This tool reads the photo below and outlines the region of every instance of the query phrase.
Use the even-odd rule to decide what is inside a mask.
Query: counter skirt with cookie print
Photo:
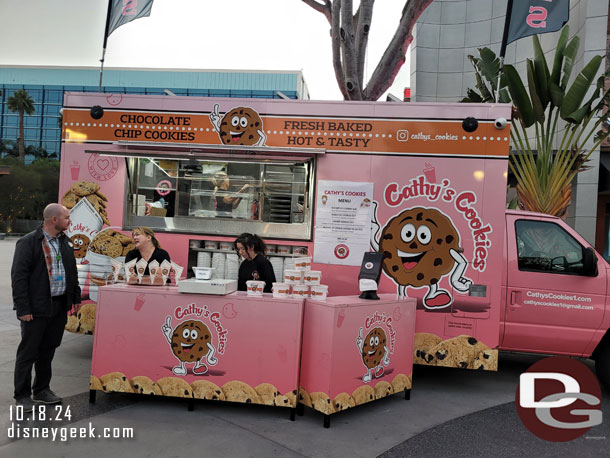
[[[462,335],[443,340],[437,335],[426,333],[416,333],[414,347],[414,364],[450,367],[468,369],[498,371],[498,350],[490,348],[482,342],[474,337],[467,335]]]
[[[261,383],[254,387],[242,381],[232,380],[220,385],[206,379],[197,379],[189,383],[181,377],[163,377],[155,381],[145,376],[134,376],[130,378],[121,372],[112,372],[98,376],[91,374],[90,379],[90,389],[102,391],[107,393],[118,392],[184,398],[191,398],[205,400],[223,401],[294,408],[297,403],[297,389],[282,394],[272,383]]]
[[[313,392],[309,393],[304,387],[299,387],[298,402],[324,414],[329,415],[380,399],[394,394],[401,393],[412,388],[412,374],[407,375],[403,374],[398,374],[392,378],[391,384],[389,381],[379,381],[374,385],[366,384],[358,387],[350,393],[342,392],[332,397],[328,394],[323,392]]]

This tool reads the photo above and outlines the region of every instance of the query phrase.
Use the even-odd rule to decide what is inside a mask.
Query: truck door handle
[[[512,292],[511,290],[510,301],[510,305],[511,309],[520,308],[521,304],[519,303],[521,294],[520,295],[520,291],[517,291],[513,290]]]

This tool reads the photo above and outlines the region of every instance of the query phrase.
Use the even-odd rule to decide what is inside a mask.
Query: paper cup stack
[[[197,255],[197,267],[211,267],[212,259],[212,254],[209,252],[198,252]]]
[[[283,278],[284,266],[284,259],[281,257],[276,256],[272,256],[268,258],[272,266],[274,271],[275,277],[278,281],[279,282],[281,282]]]
[[[322,275],[321,271],[317,271],[311,270],[311,257],[297,257],[293,259],[294,269],[284,269],[284,284],[290,285],[292,289],[292,298],[304,298],[313,297],[322,300],[326,299],[328,287],[320,284]]]
[[[225,278],[227,279],[238,280],[239,265],[238,254],[226,254],[226,269]]]
[[[212,279],[221,279],[224,277],[226,268],[226,254],[217,252],[213,253],[212,260],[212,268],[214,268]]]

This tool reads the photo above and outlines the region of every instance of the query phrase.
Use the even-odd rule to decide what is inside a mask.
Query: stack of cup
[[[292,259],[294,265],[294,269],[284,269],[284,282],[292,286],[292,297],[297,298],[303,298],[314,297],[321,300],[326,299],[327,290],[327,286],[320,284],[322,275],[321,271],[311,270],[311,257],[296,257]]]
[[[226,269],[224,278],[229,279],[238,280],[239,262],[237,254],[229,253],[226,256]]]
[[[282,278],[283,278],[284,264],[284,260],[282,257],[276,256],[271,256],[268,258],[273,268],[275,276],[276,279],[281,282]]]
[[[197,255],[197,267],[211,267],[212,259],[212,254],[209,252],[198,252]]]
[[[217,252],[213,254],[212,261],[212,268],[214,268],[212,279],[221,279],[225,276],[226,268],[226,254]]]

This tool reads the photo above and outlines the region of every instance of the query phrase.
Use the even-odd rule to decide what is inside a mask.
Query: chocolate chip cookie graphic
[[[262,146],[266,143],[266,136],[263,130],[263,123],[261,118],[257,112],[251,108],[245,107],[238,107],[234,108],[221,117],[219,113],[219,105],[215,103],[214,110],[210,115],[210,120],[218,134],[221,141],[224,145],[239,145]]]
[[[212,337],[209,329],[203,322],[195,320],[188,320],[181,323],[172,330],[171,317],[167,315],[165,323],[162,326],[162,331],[166,338],[174,355],[179,361],[178,366],[172,368],[172,372],[177,375],[187,375],[185,363],[194,363],[192,370],[194,375],[204,375],[208,370],[207,366],[203,363],[204,359],[210,366],[216,365],[217,359],[213,356],[216,350],[212,342]]]
[[[388,221],[383,229],[379,242],[380,251],[384,254],[383,271],[399,285],[399,292],[406,296],[406,286],[418,287],[428,286],[428,291],[422,301],[426,309],[437,309],[447,307],[453,302],[452,294],[438,286],[442,277],[450,275],[451,286],[460,293],[467,292],[472,282],[463,276],[468,263],[462,254],[463,250],[459,243],[459,235],[451,219],[436,208],[415,207],[403,211]]]
[[[362,338],[363,328],[360,328],[358,336],[356,340],[357,345],[361,354],[363,363],[367,369],[367,373],[363,376],[362,380],[366,383],[372,380],[372,376],[371,372],[374,368],[376,378],[381,377],[384,372],[383,366],[389,366],[389,361],[387,345],[387,340],[385,332],[382,328],[376,327],[371,330],[364,339]]]
[[[89,238],[83,234],[74,234],[71,238],[74,250],[74,254],[75,258],[80,259],[84,258],[86,256],[88,247],[90,242]]]

